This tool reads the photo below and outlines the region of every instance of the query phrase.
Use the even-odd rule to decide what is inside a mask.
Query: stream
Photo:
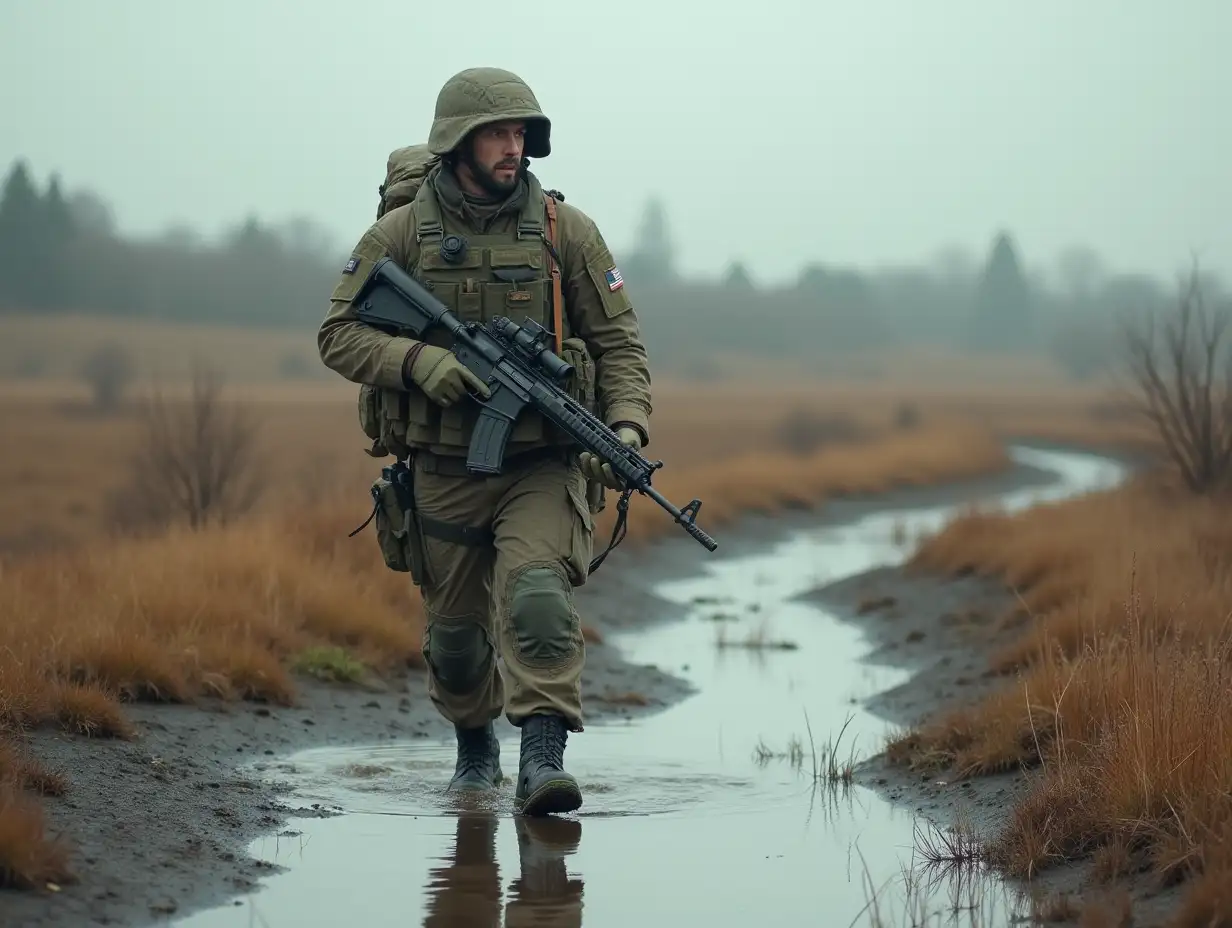
[[[752,556],[709,557],[696,575],[659,585],[653,592],[688,608],[684,619],[606,638],[634,663],[655,664],[690,681],[697,692],[662,712],[633,720],[591,724],[569,740],[565,762],[582,784],[584,804],[577,814],[527,821],[510,813],[511,782],[485,807],[457,808],[442,790],[453,770],[453,742],[426,739],[356,748],[310,750],[281,759],[266,772],[295,786],[293,801],[345,810],[346,815],[292,820],[294,835],[262,837],[249,848],[254,856],[285,867],[250,897],[174,921],[181,928],[328,925],[385,926],[574,926],[812,924],[837,926],[874,924],[869,903],[873,898],[886,924],[925,924],[928,913],[945,924],[1010,925],[1026,906],[989,876],[958,905],[952,884],[914,878],[916,816],[862,786],[826,779],[827,746],[842,733],[835,755],[838,765],[879,752],[890,726],[861,706],[870,695],[903,682],[909,671],[864,662],[869,647],[858,627],[796,597],[821,585],[906,560],[914,537],[939,529],[955,512],[952,506],[880,511],[851,522],[800,530]],[[1115,485],[1126,476],[1121,464],[1095,455],[1014,446],[1013,459],[1052,474],[1051,482],[988,499],[1012,510]],[[505,774],[516,773],[517,743],[507,727],[501,731]]]

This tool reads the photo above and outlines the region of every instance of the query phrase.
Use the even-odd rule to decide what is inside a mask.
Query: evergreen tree
[[[11,169],[0,194],[0,303],[9,308],[36,308],[39,304],[37,290],[41,283],[39,272],[42,267],[46,220],[42,202],[24,160],[18,160]]]
[[[724,274],[723,285],[731,290],[751,290],[756,288],[751,275],[744,263],[738,260],[729,264]]]
[[[42,200],[43,225],[42,230],[43,238],[39,245],[46,274],[43,280],[43,301],[46,308],[64,310],[72,307],[77,297],[78,281],[76,268],[70,268],[65,260],[66,253],[74,238],[75,231],[70,208],[62,192],[58,175],[53,174]]]
[[[1024,276],[1010,234],[1001,231],[995,238],[976,291],[973,333],[975,343],[980,347],[1000,349],[1023,348],[1033,335],[1033,321],[1031,317],[1030,290]]]
[[[669,284],[675,279],[675,254],[669,233],[665,206],[659,198],[653,198],[647,203],[633,247],[623,261],[622,274],[628,281],[655,286]]]

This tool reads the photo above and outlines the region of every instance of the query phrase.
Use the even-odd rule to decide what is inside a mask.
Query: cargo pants
[[[537,711],[561,714],[572,731],[582,731],[580,681],[586,649],[572,590],[586,582],[593,546],[594,521],[586,501],[586,481],[575,458],[561,449],[547,449],[511,458],[500,476],[466,475],[463,459],[417,451],[411,457],[412,491],[420,529],[424,576],[418,579],[425,612],[423,651],[429,675],[428,694],[442,715],[460,727],[480,726],[504,713],[514,726]],[[505,672],[497,665],[497,654],[503,660]]]

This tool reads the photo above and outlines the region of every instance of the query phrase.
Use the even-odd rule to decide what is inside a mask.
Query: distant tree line
[[[1049,354],[1079,376],[1093,375],[1112,359],[1116,313],[1155,306],[1168,301],[1172,288],[1143,275],[1107,274],[1092,251],[1072,248],[1060,261],[1058,283],[1029,276],[1010,232],[998,231],[982,260],[955,253],[944,254],[931,265],[869,271],[810,261],[789,286],[761,286],[738,258],[717,279],[701,280],[680,275],[665,205],[652,198],[632,244],[618,251],[622,272],[637,305],[658,366],[703,371],[717,353],[743,353],[825,364],[866,349],[911,345]],[[206,243],[192,230],[176,229],[147,241],[118,233],[110,207],[90,190],[66,194],[56,175],[40,190],[23,160],[11,167],[0,192],[0,311],[79,312],[150,319],[270,326],[316,327],[342,258],[319,229],[305,219],[273,226],[249,217],[214,242]]]
[[[267,325],[302,325],[318,323],[339,266],[323,235],[306,221],[294,221],[276,229],[249,217],[213,243],[204,243],[192,230],[174,229],[148,242],[118,234],[111,210],[103,200],[88,190],[66,196],[55,174],[41,191],[34,182],[27,165],[19,160],[9,171],[0,194],[0,310],[55,312],[68,311],[172,321]]]

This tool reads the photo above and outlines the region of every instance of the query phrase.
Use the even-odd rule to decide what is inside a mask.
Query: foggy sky
[[[252,211],[271,221],[304,214],[327,226],[344,252],[371,221],[389,150],[426,139],[437,91],[449,74],[474,65],[505,66],[526,78],[553,121],[553,154],[532,169],[595,219],[614,248],[628,247],[649,194],[665,199],[683,271],[712,273],[741,258],[764,283],[794,275],[806,260],[873,266],[924,261],[955,243],[983,258],[993,233],[1012,230],[1030,267],[1050,267],[1060,249],[1078,242],[1093,245],[1114,268],[1170,275],[1196,250],[1206,267],[1232,278],[1232,63],[1227,56],[1232,8],[1218,0],[1049,0],[1030,4],[968,0],[837,3],[770,0],[744,6],[665,0],[422,3],[404,0],[212,0],[208,3],[133,0],[6,0],[0,13],[0,86],[7,88],[0,130],[0,171],[20,155],[29,159],[40,183],[56,169],[69,187],[91,186],[112,202],[122,229],[145,233],[183,222],[213,234]]]

